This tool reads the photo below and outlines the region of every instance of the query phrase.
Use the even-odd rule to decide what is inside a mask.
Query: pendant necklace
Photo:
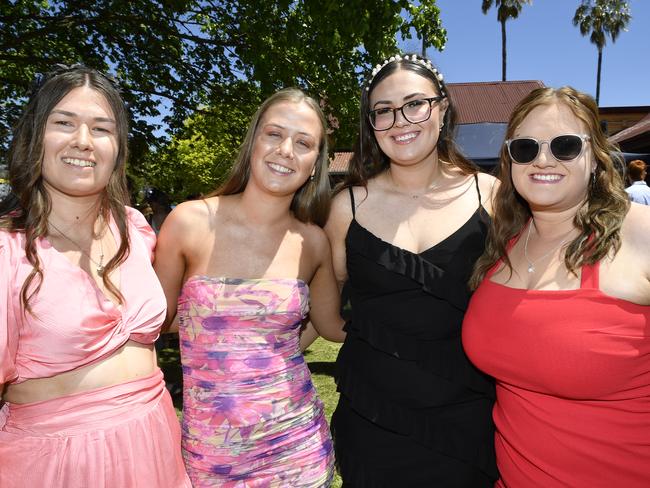
[[[558,245],[554,247],[548,252],[533,261],[530,260],[528,256],[527,249],[533,223],[532,218],[528,228],[526,239],[524,246],[524,257],[528,264],[527,271],[528,273],[532,273],[536,271],[535,263],[537,263],[551,254],[561,247],[568,239],[570,235],[573,231],[573,228],[569,231]]]
[[[100,252],[99,263],[75,241],[69,237],[64,233],[56,226],[52,222],[48,222],[48,225],[52,226],[61,236],[73,244],[96,266],[96,271],[99,277],[103,277],[105,267],[103,263],[104,257],[104,253],[102,239],[102,235],[99,236]]]

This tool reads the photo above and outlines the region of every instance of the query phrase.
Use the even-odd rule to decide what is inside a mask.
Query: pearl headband
[[[371,76],[366,86],[366,91],[368,91],[378,73],[381,72],[384,67],[393,62],[398,62],[402,60],[422,65],[424,67],[434,74],[434,76],[437,81],[438,87],[442,96],[446,96],[446,91],[442,84],[443,80],[443,76],[433,65],[428,59],[418,58],[416,54],[403,56],[398,54],[387,59],[381,64],[377,64],[372,71]]]

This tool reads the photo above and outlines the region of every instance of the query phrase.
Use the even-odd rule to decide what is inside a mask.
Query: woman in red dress
[[[621,177],[614,166],[612,147],[599,127],[598,109],[592,98],[567,86],[561,89],[543,88],[535,90],[520,103],[511,117],[501,158],[502,184],[496,193],[493,222],[486,250],[475,270],[473,285],[479,285],[473,296],[462,328],[464,348],[475,365],[497,379],[497,399],[494,409],[497,461],[501,477],[496,487],[650,487],[650,208],[628,202]]]

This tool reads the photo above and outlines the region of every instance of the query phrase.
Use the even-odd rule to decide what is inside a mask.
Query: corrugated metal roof
[[[507,123],[512,111],[519,101],[534,89],[545,86],[541,81],[525,80],[523,81],[507,81],[452,83],[447,85],[458,112],[458,124],[489,123]]]
[[[329,168],[329,173],[347,173],[349,161],[352,156],[353,152],[335,152],[334,157],[330,159]]]
[[[540,81],[525,80],[521,81],[508,81],[451,83],[447,85],[458,111],[458,124],[507,123],[513,109],[529,92],[537,88],[546,86]],[[330,162],[329,173],[346,173],[352,152],[336,152]]]

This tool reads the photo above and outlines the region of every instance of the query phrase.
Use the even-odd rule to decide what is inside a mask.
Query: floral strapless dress
[[[334,463],[331,439],[322,404],[315,391],[308,368],[299,349],[299,331],[302,320],[308,312],[309,289],[306,283],[295,279],[238,279],[195,276],[186,281],[179,300],[180,339],[184,386],[182,432],[183,453],[188,473],[195,487],[326,487],[331,484]]]

